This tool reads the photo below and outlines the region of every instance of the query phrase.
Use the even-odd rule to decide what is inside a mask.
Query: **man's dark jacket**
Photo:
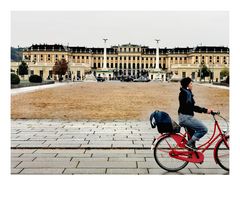
[[[191,90],[183,88],[180,88],[179,99],[179,106],[178,113],[189,115],[190,115],[194,116],[194,112],[203,113],[207,113],[207,109],[202,107],[196,106],[193,98],[193,94],[192,94]]]

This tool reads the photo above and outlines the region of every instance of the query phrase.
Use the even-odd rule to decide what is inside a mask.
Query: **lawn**
[[[93,83],[81,82],[83,83],[70,83],[64,86],[28,93],[12,96],[11,101],[11,117],[14,119],[50,119],[85,120],[148,120],[150,113],[157,109],[168,112],[175,120],[177,118],[178,100],[179,89],[180,87],[179,83],[160,83],[156,82],[144,83],[121,83],[117,82]],[[216,88],[207,87],[199,84],[194,84],[193,94],[197,105],[221,111],[222,115],[228,118],[229,114],[229,90]],[[208,119],[207,115],[197,115],[203,119]]]

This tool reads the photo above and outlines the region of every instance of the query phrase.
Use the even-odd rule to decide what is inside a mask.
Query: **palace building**
[[[179,79],[186,77],[190,77],[194,80],[200,80],[201,68],[205,65],[210,69],[211,74],[208,78],[215,82],[221,82],[220,72],[224,69],[229,68],[229,48],[221,46],[199,46],[192,48],[188,47],[164,48],[152,48],[145,46],[130,44],[106,47],[106,40],[104,48],[92,48],[73,46],[65,46],[57,44],[52,45],[44,44],[35,44],[27,48],[23,52],[23,56],[22,60],[28,64],[29,70],[29,75],[34,74],[40,75],[44,79],[57,80],[57,76],[52,73],[53,66],[57,60],[64,59],[68,62],[68,70],[64,79],[84,80],[85,74],[91,73],[96,76],[101,76],[111,80],[129,76],[137,78],[142,75],[147,76],[152,80],[160,80],[165,81],[172,78]],[[16,72],[18,67],[21,62],[11,62],[11,68]]]

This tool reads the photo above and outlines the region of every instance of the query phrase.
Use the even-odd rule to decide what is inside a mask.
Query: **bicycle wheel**
[[[216,160],[220,167],[227,171],[229,171],[229,136],[226,136],[227,144],[225,143],[223,139],[220,141],[216,148]]]
[[[172,149],[176,149],[177,144],[176,143],[174,139],[169,135],[167,135],[159,140],[156,144],[155,148],[154,149],[154,156],[155,160],[160,167],[167,171],[171,172],[175,172],[180,170],[184,168],[188,163],[189,162],[180,160],[170,157],[169,153]],[[184,149],[181,149],[182,152]],[[188,151],[186,148],[185,150]]]

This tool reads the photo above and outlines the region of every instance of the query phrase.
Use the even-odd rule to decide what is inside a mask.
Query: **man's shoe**
[[[193,151],[197,151],[197,149],[195,145],[195,141],[194,143],[190,144],[192,143],[186,143],[185,147],[188,149],[192,150]]]

